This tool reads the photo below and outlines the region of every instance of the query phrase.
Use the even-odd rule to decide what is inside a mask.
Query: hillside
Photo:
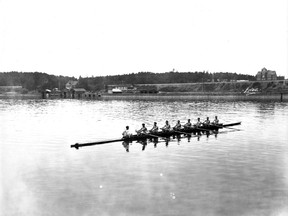
[[[288,82],[282,81],[265,81],[259,82],[255,81],[243,82],[216,82],[194,83],[188,83],[166,84],[158,84],[142,85],[138,85],[138,89],[146,89],[147,92],[151,92],[156,90],[160,93],[169,93],[173,92],[174,93],[191,94],[195,93],[196,94],[208,94],[206,93],[213,94],[241,94],[243,93],[248,94],[263,93],[261,94],[278,93],[288,93]]]

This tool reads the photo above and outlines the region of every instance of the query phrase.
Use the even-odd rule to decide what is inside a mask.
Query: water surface
[[[104,101],[66,100],[0,100],[0,112],[1,124],[0,128],[1,186],[1,215],[137,215],[288,215],[288,138],[287,131],[288,103],[230,102],[217,101],[213,102],[197,101]],[[174,125],[178,119],[184,123],[190,117],[194,123],[197,117],[206,118],[206,116],[213,118],[216,114],[225,123],[241,121],[243,125],[223,130],[217,135],[194,137],[189,141],[185,138],[171,140],[168,144],[162,139],[155,145],[149,142],[143,151],[142,143],[132,142],[127,153],[121,142],[96,146],[84,147],[78,150],[70,148],[71,144],[118,138],[128,124],[132,131],[141,127],[143,121],[150,128],[155,120],[161,127],[167,119]]]

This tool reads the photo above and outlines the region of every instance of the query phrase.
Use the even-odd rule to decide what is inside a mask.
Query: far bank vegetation
[[[79,77],[78,79],[74,77],[49,75],[49,74],[37,72],[0,72],[0,86],[21,86],[22,89],[14,91],[20,91],[23,93],[30,91],[42,91],[46,89],[52,89],[57,88],[61,90],[65,89],[65,84],[70,80],[78,81],[76,88],[84,88],[84,89],[91,92],[107,92],[108,86],[111,85],[122,85],[141,86],[142,89],[155,89],[159,92],[180,92],[184,93],[203,92],[242,92],[250,88],[263,92],[287,91],[287,85],[285,81],[261,83],[263,82],[256,82],[256,77],[255,76],[224,72],[209,73],[207,72],[173,72],[159,73],[143,72],[120,75],[89,77]],[[250,83],[247,81],[255,81]]]

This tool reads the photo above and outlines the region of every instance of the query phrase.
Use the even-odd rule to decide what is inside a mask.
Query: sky
[[[174,70],[179,72],[196,71],[221,72],[233,72],[254,75],[264,67],[276,71],[277,75],[288,77],[288,0],[282,0],[116,0],[0,0],[0,72],[18,71],[27,72],[37,71],[57,75],[81,77],[101,76],[134,73],[145,71],[160,73]]]

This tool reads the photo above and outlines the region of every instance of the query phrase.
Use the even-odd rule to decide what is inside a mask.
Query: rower
[[[152,132],[158,132],[158,129],[157,122],[154,122],[154,124],[151,130],[149,131]]]
[[[219,120],[217,116],[215,116],[215,118],[212,123],[212,124],[217,125],[219,124]]]
[[[191,125],[191,120],[189,118],[187,122],[184,126],[184,128],[187,129],[187,128],[191,128],[192,124]]]
[[[170,131],[171,129],[171,127],[167,119],[166,122],[164,126],[164,127],[161,128],[163,132],[164,131]]]
[[[201,127],[202,125],[202,121],[201,123],[200,118],[197,118],[197,121],[195,125],[197,127]]]
[[[175,131],[180,130],[181,130],[181,124],[179,119],[176,124],[173,128],[173,130],[177,130]]]
[[[147,133],[147,128],[146,128],[144,123],[143,122],[142,127],[141,129],[137,131],[136,129],[136,131],[138,135],[140,134]]]
[[[126,130],[122,133],[123,137],[123,138],[127,138],[131,136],[131,134],[129,130],[129,126],[126,126]]]
[[[210,121],[208,116],[205,121],[202,123],[205,125],[210,125]]]

